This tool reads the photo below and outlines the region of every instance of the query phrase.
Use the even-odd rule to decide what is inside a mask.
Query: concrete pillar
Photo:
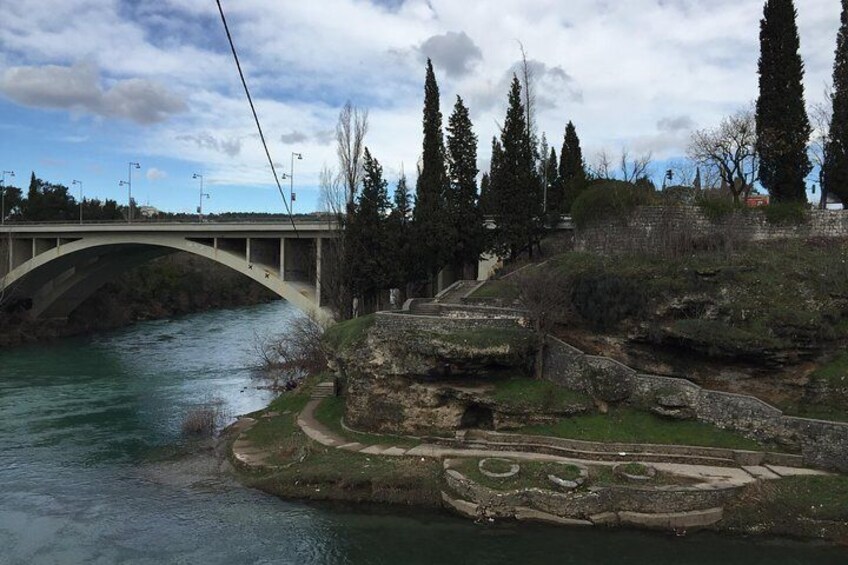
[[[252,262],[251,253],[251,240],[248,236],[248,238],[246,238],[246,248],[245,246],[246,252],[246,261],[249,266]]]
[[[284,281],[286,280],[285,273],[285,267],[286,263],[285,260],[286,238],[282,237],[284,238],[280,238],[280,242],[279,273],[280,279]]]
[[[322,245],[323,239],[319,237],[316,240],[316,304],[320,309],[321,303],[321,290],[322,268]]]

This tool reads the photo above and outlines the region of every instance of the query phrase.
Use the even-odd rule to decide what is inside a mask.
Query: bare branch
[[[688,152],[691,159],[706,169],[714,169],[718,173],[722,187],[730,191],[736,201],[749,194],[757,177],[758,163],[756,148],[756,127],[754,113],[751,109],[745,109],[723,119],[718,128],[695,131],[692,135]]]
[[[368,130],[368,109],[363,110],[354,106],[348,101],[340,112],[339,118],[336,129],[337,151],[342,178],[346,194],[346,200],[348,204],[352,204],[362,176],[362,159],[364,151],[364,139]]]

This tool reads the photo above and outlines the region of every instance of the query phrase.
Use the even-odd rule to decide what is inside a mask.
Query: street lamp
[[[293,215],[294,213],[294,203],[296,196],[293,191],[294,173],[294,164],[295,156],[298,160],[302,160],[303,158],[302,154],[298,153],[292,152],[291,162],[290,177],[290,214]]]
[[[0,200],[2,200],[2,206],[0,206],[0,225],[5,224],[5,218],[6,214],[5,209],[5,194],[6,190],[5,183],[5,178],[8,173],[11,178],[15,178],[15,173],[12,171],[7,171],[3,170],[0,179]]]
[[[84,223],[83,222],[83,183],[77,180],[73,180],[71,185],[79,185],[80,189],[80,201],[79,208],[80,220],[80,224]]]
[[[203,186],[204,178],[202,174],[194,173],[192,179],[200,179],[200,186],[199,205],[197,208],[198,220],[202,222],[202,207],[204,195],[207,199],[211,198],[209,194],[204,192]]]
[[[128,181],[120,181],[119,186],[128,186],[128,223],[132,223],[133,213],[132,194],[131,190],[132,182],[132,168],[140,169],[140,164],[136,162],[128,162]]]

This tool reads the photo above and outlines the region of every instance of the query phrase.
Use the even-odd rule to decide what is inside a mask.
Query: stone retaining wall
[[[461,330],[488,328],[517,329],[527,327],[524,319],[503,311],[499,314],[493,309],[468,307],[461,309],[451,309],[451,314],[439,315],[422,315],[406,313],[382,312],[376,314],[376,324],[379,329],[391,331],[398,330],[422,330],[448,333]]]
[[[712,220],[697,206],[646,206],[637,208],[626,221],[606,224],[579,230],[575,237],[575,250],[611,254],[650,250],[662,250],[677,246],[690,246],[700,241],[710,244],[720,241],[740,242],[803,238],[848,238],[848,211],[811,210],[806,213],[806,221],[798,225],[777,225],[768,222],[765,214],[762,210],[749,209]]]
[[[622,486],[593,487],[586,491],[563,493],[533,488],[510,491],[496,491],[472,481],[457,471],[452,469],[447,471],[445,477],[449,488],[463,498],[484,507],[487,515],[498,517],[511,517],[517,507],[528,507],[560,517],[587,520],[596,515],[621,511],[645,513],[661,513],[694,511],[723,506],[737,496],[741,487],[707,488],[703,485],[688,487],[659,487],[645,488]]]
[[[683,419],[694,419],[741,433],[746,436],[761,441],[770,442],[800,450],[806,465],[848,472],[848,424],[792,417],[754,397],[703,389],[689,380],[640,374],[630,368],[611,359],[591,356],[557,339],[550,338],[546,357],[545,378],[573,390],[584,392],[607,402],[627,402],[665,416]]]

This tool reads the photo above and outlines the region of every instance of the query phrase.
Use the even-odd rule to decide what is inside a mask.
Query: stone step
[[[684,454],[653,452],[617,452],[609,450],[581,450],[559,446],[540,444],[489,442],[481,443],[476,447],[496,451],[510,451],[540,453],[575,459],[591,461],[619,461],[623,462],[638,461],[649,463],[676,463],[722,467],[737,467],[738,463],[732,458],[717,457],[697,454]]]

